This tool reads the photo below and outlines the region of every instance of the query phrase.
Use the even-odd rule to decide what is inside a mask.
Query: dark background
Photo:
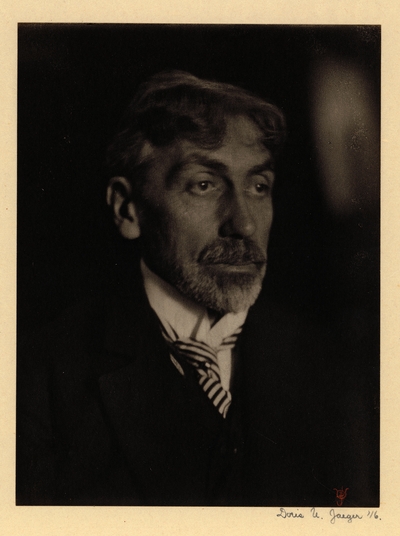
[[[284,110],[288,125],[288,139],[279,165],[275,199],[275,218],[270,244],[267,284],[274,299],[317,317],[362,353],[366,364],[376,371],[379,339],[379,201],[366,207],[361,203],[345,216],[333,212],[323,191],[310,118],[311,80],[317,63],[333,57],[340,62],[350,62],[363,72],[368,80],[375,114],[379,117],[380,85],[380,27],[349,26],[147,25],[21,24],[19,28],[18,125],[18,323],[21,336],[33,331],[86,294],[95,292],[108,276],[114,257],[114,235],[109,222],[105,202],[104,154],[121,114],[141,82],[154,73],[168,69],[186,70],[198,76],[236,84],[269,99]]]

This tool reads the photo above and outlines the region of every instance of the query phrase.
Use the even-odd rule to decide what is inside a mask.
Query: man
[[[29,344],[19,361],[19,402],[17,498],[18,504],[133,505],[332,505],[348,491],[347,505],[364,505],[376,503],[376,492],[369,474],[362,471],[371,460],[366,429],[348,410],[348,404],[363,412],[362,388],[343,376],[332,345],[292,316],[259,296],[267,265],[267,246],[273,217],[272,190],[275,178],[274,161],[284,136],[284,119],[279,109],[236,87],[202,80],[183,72],[157,74],[140,88],[109,151],[110,179],[107,190],[107,202],[120,235],[134,244],[127,264],[121,268],[109,289],[66,313]]]

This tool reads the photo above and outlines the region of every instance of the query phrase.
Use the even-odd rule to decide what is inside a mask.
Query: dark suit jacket
[[[181,375],[171,362],[154,313],[150,310],[138,271],[129,285],[121,280],[108,291],[73,308],[35,337],[20,353],[18,364],[17,480],[17,504],[106,505],[189,505],[336,506],[336,489],[349,488],[344,506],[378,505],[377,465],[377,439],[368,392],[362,378],[347,373],[345,362],[321,336],[320,330],[314,332],[295,316],[289,316],[261,298],[251,310],[238,343],[240,362],[235,372],[232,403],[226,421],[221,417],[199,387],[192,368],[183,363],[185,376]]]

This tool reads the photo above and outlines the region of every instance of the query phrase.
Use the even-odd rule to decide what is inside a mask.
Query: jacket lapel
[[[149,306],[142,286],[137,284],[134,294],[117,293],[114,297],[105,338],[107,351],[115,355],[124,355],[127,363],[99,377],[100,391],[106,411],[131,472],[134,484],[145,504],[202,504],[206,495],[207,477],[205,469],[208,465],[209,447],[220,425],[221,418],[199,388],[191,367],[183,363],[184,377],[170,361],[168,350],[160,332],[157,318]]]

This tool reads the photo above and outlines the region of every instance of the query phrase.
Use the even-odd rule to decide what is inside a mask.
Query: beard
[[[266,270],[266,253],[250,239],[220,238],[203,248],[197,259],[181,260],[178,252],[176,240],[171,240],[171,235],[165,227],[158,227],[157,232],[152,234],[150,243],[148,235],[146,242],[152,246],[144,252],[144,259],[150,268],[162,278],[176,288],[186,297],[220,314],[237,313],[246,310],[253,305],[260,293]],[[236,271],[222,268],[227,265],[236,266],[251,265],[251,269]]]
[[[232,273],[219,273],[211,268],[205,266],[185,265],[175,268],[173,275],[173,283],[180,292],[194,301],[221,314],[232,313],[236,313],[247,310],[256,300],[261,290],[262,284],[266,269],[264,264],[262,269],[258,269],[257,275],[250,274]]]

